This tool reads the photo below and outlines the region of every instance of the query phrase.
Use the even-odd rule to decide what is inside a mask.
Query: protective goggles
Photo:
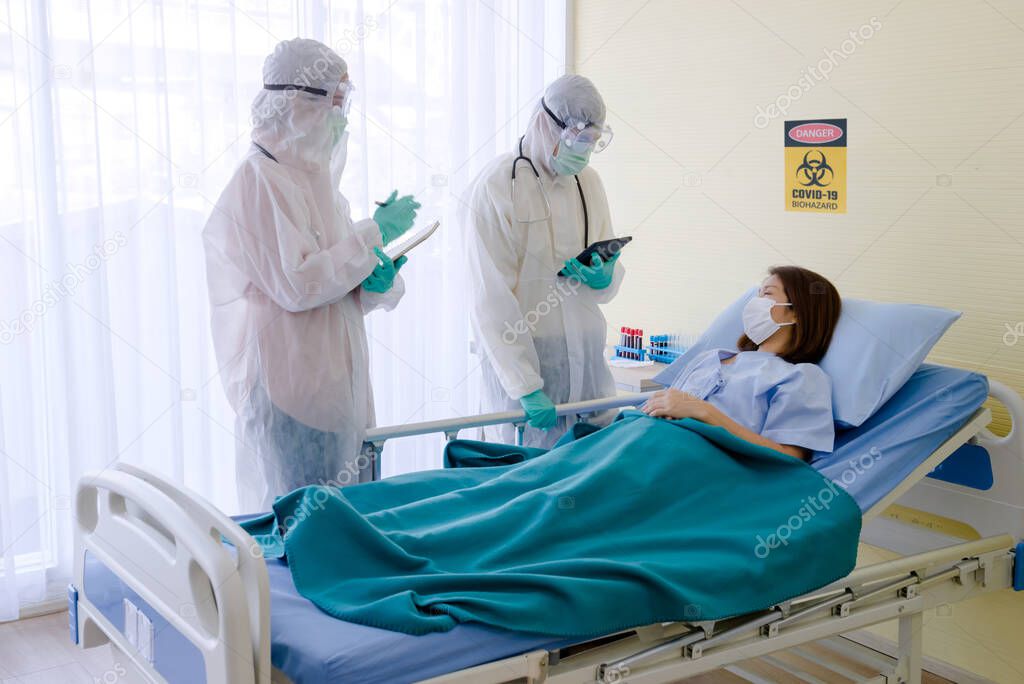
[[[578,150],[588,148],[597,153],[601,152],[609,145],[613,138],[613,132],[610,126],[580,121],[564,121],[553,112],[542,98],[541,103],[544,110],[561,129],[560,137],[571,149]]]
[[[342,110],[342,114],[347,116],[351,106],[352,95],[356,89],[355,85],[348,81],[341,81],[332,98],[332,106],[339,106]],[[304,92],[325,97],[329,94],[324,89],[309,86],[293,84],[263,84],[264,89],[274,91],[293,91]]]

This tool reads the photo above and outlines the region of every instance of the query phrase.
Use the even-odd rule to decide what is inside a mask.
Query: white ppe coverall
[[[313,40],[296,39],[280,43],[264,63],[264,88],[253,101],[252,146],[223,191],[204,230],[213,337],[222,382],[237,416],[235,431],[239,499],[243,511],[267,511],[275,498],[299,486],[325,482],[343,485],[371,479],[373,466],[360,456],[363,437],[374,416],[364,315],[377,307],[393,309],[405,290],[399,275],[390,290],[379,295],[360,288],[378,263],[372,248],[383,246],[380,230],[373,220],[352,221],[347,200],[337,191],[347,146],[347,133],[335,142],[331,124],[341,113],[331,100],[348,68],[344,61],[326,46]]]
[[[555,404],[613,396],[616,388],[605,358],[607,324],[599,306],[615,297],[625,272],[620,262],[616,264],[612,284],[598,291],[577,280],[556,275],[566,261],[584,250],[584,210],[574,176],[555,175],[550,160],[561,130],[538,103],[522,142],[523,154],[533,161],[550,205],[550,220],[526,224],[515,221],[511,184],[512,163],[519,154],[519,148],[492,161],[473,182],[463,214],[463,225],[467,227],[467,258],[472,280],[470,317],[482,370],[481,412],[520,410],[519,398],[541,388]],[[605,107],[595,87],[582,76],[563,76],[548,87],[543,100],[562,120],[575,119],[604,123]],[[614,238],[605,190],[596,171],[587,166],[578,176],[586,199],[590,243]],[[545,216],[544,199],[530,165],[522,160],[517,166],[517,191],[527,195],[517,200],[517,208],[529,204],[528,216]],[[572,417],[563,417],[547,432],[527,427],[523,444],[548,449],[571,426]],[[484,438],[511,443],[515,440],[512,425],[486,429]],[[609,412],[587,419],[604,425],[614,414]]]

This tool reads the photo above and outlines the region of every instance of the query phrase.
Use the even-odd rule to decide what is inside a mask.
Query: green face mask
[[[552,156],[552,168],[559,175],[575,175],[581,172],[587,165],[593,149],[592,145],[577,145],[571,146],[561,140],[556,151]]]
[[[341,139],[347,126],[347,117],[340,113],[340,108],[335,108],[339,111],[332,111],[328,119],[328,123],[331,133],[331,145],[332,149],[336,146]]]

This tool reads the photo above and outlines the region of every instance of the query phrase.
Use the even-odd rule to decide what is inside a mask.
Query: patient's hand
[[[707,403],[691,394],[674,389],[658,391],[640,409],[645,413],[653,417],[663,417],[676,419],[691,418],[707,422],[709,412]]]

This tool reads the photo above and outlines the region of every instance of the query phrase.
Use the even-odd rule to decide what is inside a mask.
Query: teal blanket
[[[243,524],[270,557],[286,557],[297,591],[329,614],[347,621],[414,634],[449,630],[459,622],[477,622],[511,630],[559,636],[590,636],[661,621],[716,619],[761,609],[822,586],[847,574],[854,566],[861,520],[858,505],[841,489],[798,460],[735,438],[724,430],[691,420],[667,421],[628,411],[610,426],[545,452],[480,448],[482,460],[511,457],[513,464],[420,472],[340,489],[316,486],[299,489],[277,500],[274,512]],[[462,442],[461,457],[474,447]]]

